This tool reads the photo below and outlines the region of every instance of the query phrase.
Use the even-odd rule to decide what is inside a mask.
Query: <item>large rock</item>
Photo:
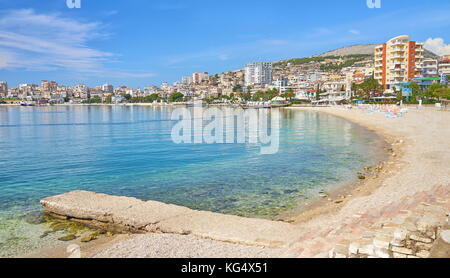
[[[203,238],[258,246],[273,247],[283,247],[296,240],[300,231],[297,226],[291,224],[260,219],[252,219],[203,211],[196,211],[188,208],[151,201],[146,202],[135,198],[114,196],[85,191],[75,191],[43,199],[41,203],[47,213],[85,221],[94,226],[102,224],[101,228],[113,227],[120,230],[135,232],[157,232],[177,234],[191,234]]]

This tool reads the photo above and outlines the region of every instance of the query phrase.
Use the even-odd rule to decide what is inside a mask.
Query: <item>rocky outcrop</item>
[[[67,193],[43,199],[41,203],[47,214],[54,216],[84,223],[89,226],[116,232],[151,233],[166,233],[188,235],[188,234],[209,239],[255,246],[274,247],[287,247],[291,241],[296,239],[300,230],[294,225],[286,223],[259,219],[252,219],[210,212],[192,210],[188,208],[151,201],[146,202],[135,198],[114,196],[85,191],[74,191]]]

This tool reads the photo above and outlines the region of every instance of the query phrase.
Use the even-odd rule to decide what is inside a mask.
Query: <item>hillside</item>
[[[372,44],[369,44],[365,45],[354,45],[346,47],[344,47],[334,50],[318,55],[313,56],[313,57],[317,57],[338,56],[359,55],[373,55],[374,53],[374,48],[378,45]]]
[[[374,55],[374,48],[378,45],[374,44],[365,44],[361,45],[355,45],[344,47],[337,49],[318,55],[314,55],[310,57],[304,58],[293,59],[276,62],[276,64],[283,64],[289,62],[295,64],[301,64],[311,62],[319,62],[324,60],[327,58],[339,57],[358,58],[369,58]],[[426,49],[424,53],[425,58],[430,58],[437,59],[439,56],[430,51]]]

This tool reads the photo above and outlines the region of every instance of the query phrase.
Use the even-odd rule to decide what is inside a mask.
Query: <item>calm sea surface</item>
[[[132,196],[145,200],[154,200],[186,206],[192,208],[246,216],[270,218],[295,207],[300,203],[319,191],[334,185],[354,180],[357,171],[382,159],[381,149],[383,142],[370,131],[340,118],[321,113],[289,110],[281,110],[280,148],[277,154],[261,156],[259,144],[174,144],[170,134],[176,122],[170,120],[173,109],[168,107],[108,106],[20,107],[0,107],[0,256],[13,256],[27,253],[35,249],[56,244],[57,233],[41,238],[48,226],[33,224],[41,211],[39,200],[45,197],[79,189],[118,195]]]

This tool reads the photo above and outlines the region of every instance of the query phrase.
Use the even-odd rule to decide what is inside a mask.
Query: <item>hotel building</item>
[[[265,85],[271,84],[272,82],[272,63],[268,62],[252,62],[254,63],[250,63],[246,64],[245,69],[245,86],[248,86],[259,85],[262,87]]]
[[[394,38],[383,44],[376,47],[375,50],[375,62],[374,69],[375,79],[379,81],[379,83],[383,85],[384,90],[390,89],[395,85],[405,83],[414,78],[421,78],[423,74],[422,66],[424,57],[424,51],[423,44],[408,40],[410,37],[405,35]]]

